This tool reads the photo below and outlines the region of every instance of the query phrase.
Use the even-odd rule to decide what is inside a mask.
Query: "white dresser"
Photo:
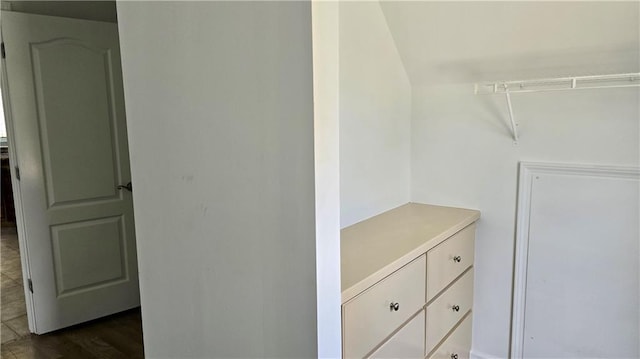
[[[481,214],[474,210],[409,203],[343,229],[341,233],[341,254],[343,358],[435,358],[458,359],[468,358],[471,344],[471,311],[473,299],[473,266],[475,223]]]

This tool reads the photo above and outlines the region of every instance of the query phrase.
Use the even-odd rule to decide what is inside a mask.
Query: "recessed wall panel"
[[[112,81],[109,51],[94,48],[69,40],[58,40],[48,43],[32,45],[35,86],[48,201],[50,206],[79,201],[89,201],[115,196],[118,176],[116,168],[117,155],[113,137],[113,107],[111,91]]]
[[[63,295],[75,291],[103,285],[126,277],[125,261],[125,241],[123,228],[122,217],[107,218],[53,226],[52,231],[52,242],[54,257],[54,264],[56,275],[56,284],[58,295]]]

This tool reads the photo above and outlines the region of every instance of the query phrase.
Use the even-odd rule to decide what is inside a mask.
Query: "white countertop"
[[[341,279],[342,303],[346,302],[370,286],[374,284],[444,240],[480,218],[480,212],[475,210],[410,203],[401,206],[345,228],[341,230]]]

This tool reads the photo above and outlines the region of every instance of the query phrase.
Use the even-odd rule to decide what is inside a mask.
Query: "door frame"
[[[510,341],[510,359],[523,359],[524,343],[524,330],[528,261],[530,220],[532,193],[532,185],[536,174],[553,174],[621,178],[630,178],[637,179],[640,175],[640,167],[631,167],[599,165],[531,162],[521,161],[519,165],[516,229],[515,239],[511,326]]]
[[[28,252],[26,230],[24,222],[24,215],[22,201],[20,182],[17,177],[16,169],[18,167],[18,155],[16,151],[15,136],[7,75],[8,74],[4,55],[0,61],[1,72],[0,75],[1,78],[0,85],[6,129],[12,187],[16,221],[16,226],[18,238],[24,292],[29,331],[34,334],[37,328],[33,301],[33,294],[30,290],[28,282],[30,278],[30,260]],[[4,45],[4,39],[0,33],[0,39]]]

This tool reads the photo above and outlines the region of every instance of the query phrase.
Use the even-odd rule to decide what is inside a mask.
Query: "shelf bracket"
[[[542,79],[515,81],[483,83],[476,83],[474,87],[474,92],[476,95],[495,94],[505,94],[508,108],[512,134],[515,144],[519,141],[517,126],[514,117],[510,94],[513,93],[528,93],[552,91],[554,92],[568,90],[587,90],[613,88],[621,88],[640,87],[640,73],[624,73],[620,74],[611,74],[586,76],[563,77]]]
[[[518,135],[517,128],[514,117],[512,105],[510,95],[510,93],[507,85],[505,83],[504,88],[508,107],[509,115],[512,131],[513,138],[516,143],[518,142]]]

